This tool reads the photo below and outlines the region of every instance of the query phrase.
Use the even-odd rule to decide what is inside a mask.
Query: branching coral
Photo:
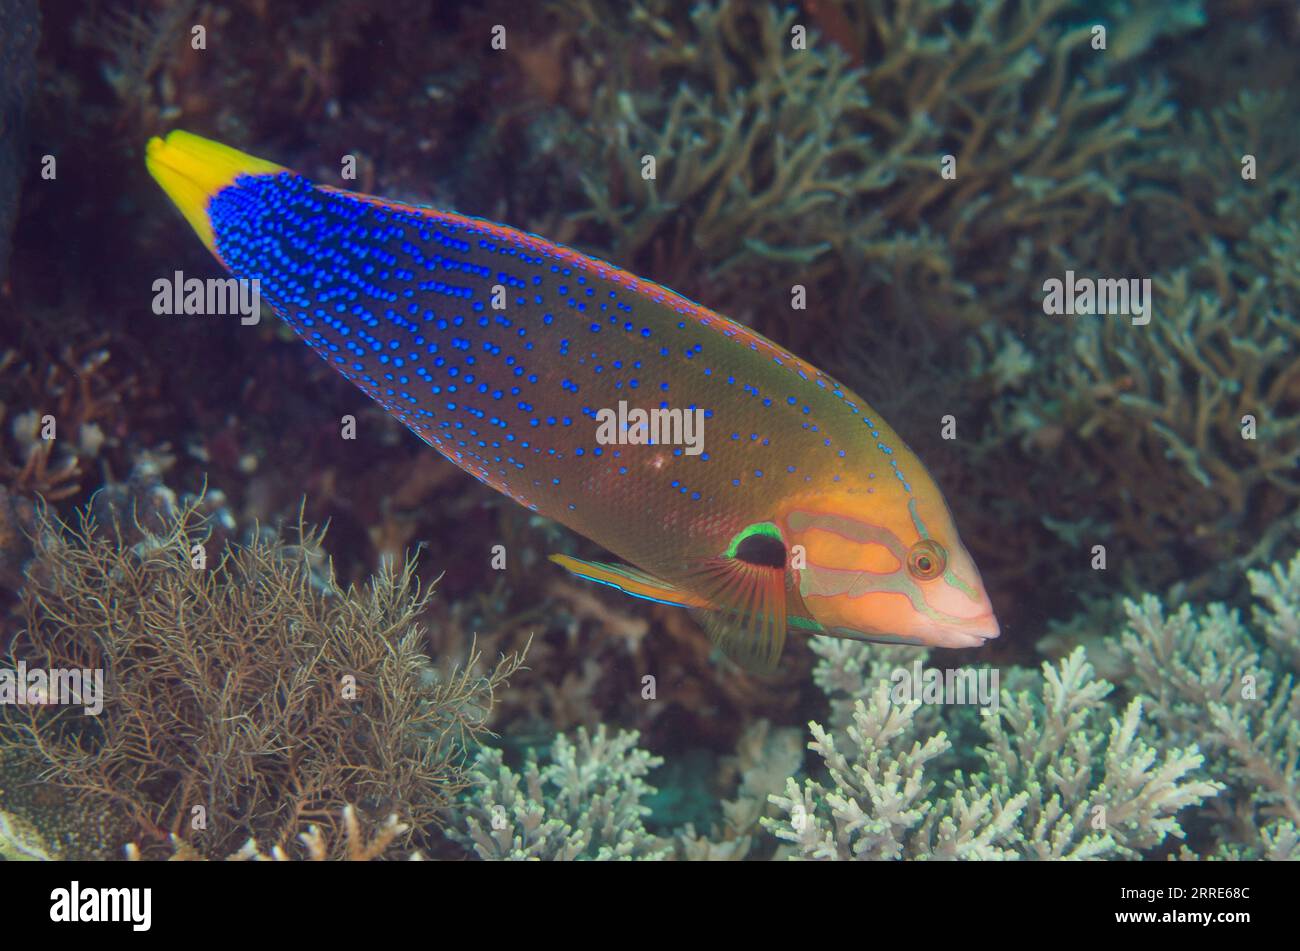
[[[1079,859],[1156,857],[1177,851],[1181,857],[1294,857],[1300,853],[1300,691],[1293,680],[1300,653],[1300,559],[1249,575],[1259,603],[1253,615],[1262,647],[1232,612],[1214,604],[1198,616],[1188,604],[1168,616],[1154,596],[1127,605],[1129,624],[1108,655],[1128,698],[1115,701],[1116,683],[1097,677],[1083,647],[1035,672],[1020,668],[1004,669],[999,704],[977,713],[971,706],[936,705],[894,696],[897,668],[928,660],[927,652],[829,639],[814,640],[814,679],[830,703],[828,720],[809,724],[820,769],[801,782],[791,776],[799,766],[786,747],[787,731],[770,731],[765,723],[747,733],[734,767],[743,775],[735,798],[723,804],[727,822],[703,835],[688,825],[659,840],[645,832],[643,802],[654,790],[641,778],[661,760],[635,748],[636,734],[557,737],[549,766],[531,753],[522,776],[505,766],[500,750],[481,751],[464,820],[448,833],[483,858],[666,857],[737,859],[751,855],[755,822],[783,843],[777,854],[814,859]],[[784,790],[767,797],[780,814],[764,816],[752,793],[773,786],[773,776],[786,777]]]
[[[237,851],[223,858],[227,861],[289,861],[300,858],[311,861],[323,861],[337,858],[349,861],[367,861],[397,857],[417,862],[425,857],[418,850],[402,856],[394,846],[412,830],[393,813],[367,833],[355,808],[349,804],[341,811],[342,847],[335,845],[328,834],[318,826],[311,825],[297,836],[298,840],[290,850],[278,845],[267,853],[251,838]],[[185,841],[173,836],[171,861],[201,861],[210,859]],[[133,843],[126,847],[126,857],[133,861],[141,859],[140,848]]]
[[[470,774],[475,785],[462,809],[463,827],[449,826],[447,835],[485,860],[575,860],[660,859],[668,854],[644,828],[643,818],[650,811],[641,801],[654,791],[643,778],[663,760],[636,747],[638,734],[633,731],[610,735],[603,725],[593,734],[580,727],[574,741],[562,734],[556,737],[545,765],[531,752],[521,775],[504,764],[500,749],[482,748]]]
[[[1236,613],[1214,604],[1198,617],[1187,605],[1168,615],[1154,597],[1128,603],[1129,626],[1122,638],[1132,663],[1131,686],[1146,695],[1152,721],[1177,743],[1194,738],[1208,758],[1208,772],[1228,783],[1229,793],[1209,806],[1220,832],[1219,854],[1241,857],[1284,857],[1293,850],[1300,820],[1300,690],[1295,681],[1300,668],[1300,559],[1297,555],[1287,567],[1277,563],[1268,571],[1250,571],[1249,582],[1260,603],[1253,612],[1265,644],[1255,641]]]
[[[1041,268],[1070,237],[1101,220],[1123,202],[1128,183],[1137,176],[1145,161],[1137,144],[1173,118],[1166,91],[1159,82],[1126,87],[1109,74],[1115,60],[1089,53],[1090,26],[1075,20],[1068,0],[955,4],[947,1],[895,4],[866,0],[852,4],[818,3],[818,11],[838,9],[852,26],[849,40],[842,29],[836,36],[862,61],[872,63],[865,80],[880,151],[899,151],[907,160],[882,212],[893,227],[938,235],[941,262],[931,272],[955,274],[931,305],[918,298],[917,305],[951,307],[951,294],[973,319],[1020,309],[1031,263]],[[940,155],[955,157],[954,178],[938,175]]]
[[[690,12],[648,0],[618,12],[577,0],[559,7],[584,38],[580,48],[618,79],[588,104],[585,123],[603,161],[581,175],[591,218],[605,228],[607,251],[671,284],[684,260],[694,264],[685,280],[699,279],[701,263],[712,279],[700,285],[717,294],[722,271],[732,286],[790,278],[813,289],[818,306],[857,316],[866,301],[895,304],[906,319],[930,318],[942,328],[1022,308],[1035,271],[1061,262],[1059,249],[1112,214],[1150,162],[1140,145],[1170,123],[1174,113],[1161,82],[1124,85],[1109,74],[1120,60],[1087,49],[1091,33],[1068,1],[981,3],[817,2],[803,18],[798,12],[723,0],[696,5]],[[646,182],[640,162],[654,155],[660,175]],[[945,155],[953,156],[955,177],[940,174]]]
[[[635,29],[608,29],[611,18],[577,2],[569,12],[590,35],[583,47],[599,51],[603,64],[617,79],[597,89],[586,128],[602,160],[581,177],[590,209],[581,215],[599,224],[614,260],[643,262],[659,280],[680,285],[755,262],[798,264],[805,273],[826,270],[816,263],[834,248],[845,251],[853,229],[840,227],[850,204],[889,181],[891,167],[873,163],[859,136],[867,106],[859,75],[835,49],[814,53],[790,48],[795,11],[727,2],[696,5],[688,23],[678,23],[652,4],[632,9]],[[655,176],[646,178],[643,155],[655,160]]]
[[[101,669],[107,692],[100,716],[82,717],[80,707],[15,706],[4,711],[0,735],[9,753],[30,759],[47,781],[123,813],[139,829],[145,850],[175,837],[205,856],[234,853],[250,836],[267,848],[282,847],[313,823],[330,832],[345,805],[405,816],[417,841],[440,819],[441,809],[467,782],[462,763],[469,741],[485,731],[495,694],[522,661],[518,655],[505,656],[487,675],[474,674],[476,651],[461,668],[441,674],[419,650],[425,634],[417,620],[429,596],[414,580],[414,565],[386,566],[363,591],[342,588],[313,568],[321,535],[300,526],[296,545],[261,536],[249,544],[206,552],[204,527],[190,504],[157,532],[136,528],[134,545],[125,542],[122,524],[99,524],[84,514],[75,529],[44,516],[35,539],[36,552],[21,602],[25,625],[12,645],[13,661],[43,668]]]
[[[1300,365],[1290,356],[1300,338],[1300,285],[1294,255],[1300,255],[1300,230],[1285,223],[1296,215],[1294,200],[1279,220],[1259,224],[1232,247],[1213,241],[1196,264],[1153,279],[1155,315],[1146,327],[1105,318],[1075,318],[1069,348],[1046,355],[1025,391],[1008,396],[991,407],[1003,452],[1023,451],[1056,467],[1088,474],[1088,483],[1031,476],[1048,511],[1077,513],[1085,503],[1096,529],[1085,534],[1087,543],[1108,542],[1131,591],[1141,577],[1179,578],[1193,594],[1237,577],[1238,570],[1268,561],[1300,537],[1295,508],[1300,492],[1295,472],[1300,456]],[[1120,485],[1123,491],[1083,499],[1084,484]],[[1191,554],[1197,573],[1184,578],[1174,558]]]
[[[955,790],[950,801],[936,806],[931,797],[936,782],[924,779],[926,764],[952,748],[944,733],[921,739],[911,726],[919,701],[899,708],[892,707],[887,684],[878,687],[870,707],[858,701],[847,736],[861,751],[861,759],[853,763],[837,746],[830,732],[816,722],[809,724],[814,738],[809,747],[822,758],[834,787],[831,791],[812,779],[801,786],[791,778],[784,796],[774,795],[772,800],[789,818],[764,822],[778,838],[794,843],[804,857],[818,859],[853,858],[865,860],[927,857],[935,848],[934,857],[994,859],[1012,857],[1009,847],[1014,826],[1029,796],[1022,792],[1001,803],[988,796],[968,801],[963,790]]]
[[[786,815],[763,823],[776,836],[795,845],[796,857],[819,859],[882,859],[915,858],[972,859],[1135,857],[1160,845],[1167,836],[1183,837],[1178,811],[1216,794],[1219,784],[1194,777],[1202,759],[1194,746],[1179,750],[1138,736],[1143,707],[1135,700],[1116,718],[1104,699],[1113,686],[1096,678],[1081,649],[1057,666],[1045,664],[1037,689],[1005,690],[999,708],[980,720],[985,740],[977,751],[985,769],[972,773],[949,767],[950,778],[939,782],[935,767],[955,749],[947,731],[921,726],[919,701],[894,702],[889,682],[873,678],[879,671],[866,659],[853,663],[845,655],[870,649],[854,644],[826,653],[818,672],[822,684],[838,683],[854,694],[850,717],[841,734],[814,721],[810,748],[822,758],[827,780],[788,781],[785,794],[771,797]],[[867,675],[854,683],[853,671]]]
[[[521,774],[506,766],[501,749],[482,748],[470,777],[476,785],[457,809],[457,821],[447,829],[450,839],[488,860],[658,860],[674,857],[685,860],[738,861],[766,851],[758,823],[773,812],[767,797],[800,768],[801,753],[796,731],[759,721],[743,734],[736,755],[725,759],[718,773],[721,786],[734,788],[734,795],[721,801],[722,821],[700,832],[690,822],[659,837],[648,831],[643,822],[651,810],[645,803],[658,792],[643,777],[665,761],[636,746],[639,734],[628,730],[611,736],[602,724],[593,734],[580,727],[574,738],[557,734],[545,759],[530,751]]]
[[[1112,703],[1113,683],[1096,678],[1082,648],[1037,674],[1007,668],[1000,709],[984,718],[967,709],[892,702],[886,681],[892,669],[916,661],[917,653],[831,640],[813,642],[820,659],[813,676],[831,703],[827,725],[814,723],[812,749],[821,758],[826,778],[787,782],[784,794],[770,797],[785,815],[761,824],[805,858],[1092,858],[1155,856],[1191,828],[1195,845],[1180,847],[1181,856],[1293,858],[1300,855],[1297,810],[1300,799],[1300,730],[1296,727],[1300,696],[1294,680],[1300,649],[1300,561],[1299,557],[1248,575],[1259,602],[1253,614],[1258,639],[1227,609],[1212,605],[1199,616],[1187,604],[1168,617],[1155,597],[1128,603],[1129,626],[1122,636],[1102,640],[1116,680],[1132,693],[1121,707]],[[677,834],[684,855],[735,858],[735,839],[711,841],[688,830]]]
[[[851,642],[818,644],[817,682],[832,700],[829,726],[813,723],[811,748],[822,758],[826,780],[789,781],[784,796],[773,796],[786,816],[763,824],[808,858],[1081,858],[1149,856],[1191,828],[1195,844],[1180,847],[1181,857],[1295,858],[1300,837],[1300,691],[1295,681],[1300,654],[1300,560],[1299,556],[1248,575],[1258,602],[1253,614],[1257,637],[1228,608],[1214,604],[1199,613],[1187,604],[1169,613],[1153,595],[1127,603],[1128,624],[1114,650],[1115,676],[1132,695],[1121,709],[1110,702],[1113,684],[1095,677],[1082,647],[1055,664],[1043,664],[1041,677],[1009,669],[998,710],[978,719],[965,711],[894,702],[885,678],[893,657]],[[964,767],[954,755],[981,733],[979,770]]]

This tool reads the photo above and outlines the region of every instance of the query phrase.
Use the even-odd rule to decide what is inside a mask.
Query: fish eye
[[[923,581],[931,580],[943,574],[946,568],[947,555],[944,547],[932,539],[923,539],[911,547],[907,557],[907,569],[912,576]]]

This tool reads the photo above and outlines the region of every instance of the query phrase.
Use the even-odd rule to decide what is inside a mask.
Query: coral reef
[[[402,822],[392,813],[369,833],[365,830],[355,808],[349,804],[341,810],[339,826],[342,830],[342,848],[332,845],[330,837],[320,827],[313,824],[298,835],[298,841],[289,848],[278,845],[266,853],[252,837],[237,851],[224,857],[224,861],[291,861],[297,859],[320,861],[335,859],[350,861],[367,861],[402,857],[411,861],[423,861],[424,855],[418,850],[399,857],[393,845],[412,830],[410,826]],[[171,861],[210,861],[185,841],[173,836]],[[142,858],[139,846],[132,842],[125,847],[128,860],[138,861]]]
[[[1297,857],[1297,563],[1279,561],[1300,546],[1300,240],[1298,11],[1290,0],[807,0],[803,2],[562,0],[465,4],[144,0],[137,4],[46,4],[21,160],[0,130],[0,220],[15,213],[8,172],[24,175],[8,277],[0,290],[0,610],[0,655],[110,667],[114,702],[89,723],[46,709],[0,709],[0,852],[9,857],[118,856],[130,840],[141,857],[639,857],[734,860],[776,857]],[[143,141],[179,125],[269,155],[321,181],[503,220],[608,258],[755,327],[853,386],[900,431],[936,476],[990,589],[1005,635],[977,658],[999,666],[1004,691],[998,714],[882,701],[878,683],[917,653],[801,639],[772,680],[735,673],[683,612],[575,583],[546,564],[547,553],[601,553],[465,478],[352,392],[271,319],[252,329],[152,315],[147,288],[159,276],[215,273],[139,168]],[[1152,323],[1044,315],[1043,281],[1066,273],[1153,280]],[[369,686],[353,709],[328,702],[344,669]],[[482,677],[466,672],[476,649],[508,660]],[[493,693],[526,648],[533,674]],[[187,543],[202,543],[210,567],[190,570]],[[484,42],[494,24],[508,27],[507,50]],[[339,439],[342,415],[356,415],[358,439]],[[329,542],[291,526],[330,522]],[[43,154],[58,157],[58,178],[39,177]],[[192,48],[191,26],[205,26],[210,50]],[[929,663],[954,666],[972,656],[932,653]],[[1108,567],[1089,571],[1089,551],[1101,544]],[[213,801],[200,832],[187,809]],[[958,439],[940,437],[943,415],[957,418]],[[357,179],[340,178],[342,156],[357,158]],[[505,570],[488,567],[495,544],[509,553]],[[791,308],[793,285],[807,289],[807,310]],[[477,751],[489,725],[501,742]]]
[[[234,854],[247,839],[282,848],[312,823],[329,830],[345,805],[406,816],[411,827],[402,844],[429,834],[447,803],[467,782],[462,762],[471,741],[484,732],[496,692],[521,663],[520,655],[504,656],[486,675],[473,672],[479,655],[472,650],[463,666],[441,673],[421,651],[425,633],[417,620],[432,592],[419,590],[412,564],[386,566],[363,591],[339,588],[320,555],[321,534],[300,525],[295,544],[257,536],[248,544],[207,551],[208,535],[193,503],[153,530],[119,520],[103,523],[84,513],[75,528],[43,515],[35,535],[35,554],[22,595],[23,622],[10,651],[15,666],[103,670],[107,694],[99,716],[82,717],[80,708],[21,705],[4,709],[0,737],[11,755],[26,757],[44,780],[125,815],[142,837],[142,851],[173,839],[204,855]]]
[[[663,760],[637,748],[638,733],[624,731],[611,736],[603,725],[592,734],[580,727],[574,741],[562,734],[554,740],[545,766],[534,753],[519,774],[504,764],[500,749],[481,749],[469,775],[475,786],[462,812],[464,828],[450,827],[447,834],[485,860],[574,860],[661,859],[667,855],[641,823],[650,810],[641,800],[653,791],[643,777]]]
[[[1153,280],[1159,315],[1141,331],[1116,321],[1075,323],[1069,350],[1038,362],[1031,381],[993,407],[1000,443],[1024,446],[1068,470],[1088,472],[1097,485],[1123,485],[1125,490],[1091,502],[1086,526],[1076,517],[1057,531],[1063,543],[1077,548],[1081,539],[1115,544],[1121,557],[1121,585],[1136,593],[1144,576],[1185,583],[1190,594],[1223,594],[1222,581],[1271,558],[1300,539],[1296,507],[1300,488],[1294,473],[1300,461],[1300,366],[1290,356],[1300,338],[1298,276],[1295,262],[1300,232],[1291,224],[1298,206],[1294,200],[1283,206],[1280,220],[1260,223],[1232,247],[1214,240],[1194,264]],[[1178,566],[1188,560],[1215,568],[1184,578]],[[1040,438],[1047,428],[1071,435],[1050,448]],[[1053,489],[1043,481],[1043,498],[1051,501]],[[1074,394],[1070,399],[1053,398],[1052,393]]]
[[[1179,750],[1154,738],[1150,744],[1136,734],[1142,717],[1141,701],[1133,700],[1117,717],[1104,699],[1113,686],[1096,678],[1081,649],[1057,667],[1045,663],[1038,688],[1004,692],[1000,707],[982,720],[985,742],[975,750],[985,770],[971,775],[956,767],[942,783],[934,778],[938,762],[955,749],[947,732],[927,729],[916,721],[921,701],[895,702],[888,679],[879,679],[866,700],[855,698],[850,721],[831,728],[813,722],[810,748],[821,757],[829,782],[788,780],[785,795],[772,797],[787,816],[762,823],[778,837],[794,844],[799,858],[868,860],[910,858],[967,859],[1135,857],[1184,832],[1176,817],[1180,810],[1216,794],[1218,784],[1191,776],[1203,763],[1194,746]],[[870,663],[879,674],[879,660]]]
[[[1060,662],[1043,664],[1041,676],[1010,669],[999,709],[977,720],[890,697],[890,666],[911,661],[910,655],[830,641],[815,647],[821,659],[814,674],[831,701],[829,727],[813,722],[811,749],[820,756],[826,779],[789,780],[784,794],[773,797],[787,815],[762,824],[807,858],[1089,858],[1146,856],[1194,828],[1198,844],[1179,847],[1178,857],[1295,859],[1300,796],[1297,664],[1300,659],[1300,556],[1248,574],[1259,603],[1253,613],[1256,635],[1231,610],[1217,603],[1198,613],[1187,603],[1169,615],[1155,596],[1127,602],[1128,625],[1110,640],[1126,672],[1115,677],[1131,696],[1123,706],[1107,702],[1116,685],[1096,677],[1081,646]],[[960,737],[963,758],[973,747],[984,768],[963,768],[949,734]]]
[[[563,12],[576,28],[582,48],[599,52],[601,68],[615,80],[598,87],[587,104],[581,133],[598,160],[579,182],[589,208],[575,219],[593,223],[593,237],[613,260],[637,262],[670,286],[718,285],[721,272],[776,263],[795,265],[808,281],[826,272],[829,253],[847,254],[856,231],[849,223],[858,203],[892,179],[893,169],[875,158],[860,135],[869,102],[845,55],[806,55],[788,42],[797,11],[729,2],[696,4],[687,18],[669,5],[597,10],[581,1]],[[639,21],[633,30],[611,29],[623,16]],[[644,178],[644,155],[656,160],[655,177]],[[735,63],[757,49],[744,71]],[[814,94],[819,108],[804,107]]]
[[[1129,594],[1182,581],[1206,589],[1222,560],[1269,561],[1299,537],[1272,516],[1294,506],[1293,492],[1278,480],[1295,459],[1293,370],[1282,342],[1294,336],[1288,255],[1262,258],[1259,246],[1285,241],[1290,217],[1278,205],[1295,183],[1285,161],[1295,146],[1292,97],[1242,86],[1235,98],[1180,112],[1166,76],[1139,66],[1152,45],[1192,34],[1202,43],[1207,11],[1194,1],[1155,15],[1118,2],[1101,9],[1061,0],[1039,3],[816,3],[805,11],[716,0],[686,9],[649,0],[625,7],[575,0],[554,5],[559,26],[575,33],[568,70],[613,77],[602,87],[566,82],[555,110],[538,114],[537,136],[568,143],[562,166],[546,171],[582,209],[578,215],[533,219],[535,229],[570,237],[759,327],[853,384],[901,427],[938,475],[1011,622],[1036,613],[1042,589],[1070,588],[1083,600],[1106,592],[1070,578],[1068,548],[1105,541]],[[1042,280],[1065,271],[1155,276],[1160,317],[1144,333],[1112,321],[1054,321],[1041,314]],[[951,411],[967,426],[960,455],[937,437],[936,419]],[[1241,416],[1270,421],[1253,443],[1240,439]],[[809,314],[789,310],[789,287],[808,288]],[[1098,15],[1111,32],[1105,53],[1089,45]],[[1257,152],[1257,179],[1242,180],[1239,158]],[[792,29],[811,27],[806,50],[791,43]],[[953,157],[955,178],[939,175],[942,157]],[[656,160],[655,178],[642,178],[647,154]],[[968,371],[936,377],[935,363]],[[1026,591],[1024,577],[1052,580]],[[1176,559],[1199,566],[1190,579]],[[1099,483],[1122,488],[1101,496]]]
[[[1296,840],[1300,822],[1300,689],[1300,554],[1288,564],[1250,572],[1249,583],[1258,601],[1253,611],[1255,634],[1243,624],[1237,612],[1217,603],[1199,615],[1186,605],[1169,613],[1151,596],[1126,604],[1129,621],[1122,644],[1131,661],[1130,688],[1146,697],[1151,720],[1174,743],[1195,741],[1207,758],[1207,772],[1227,783],[1227,793],[1205,807],[1215,826],[1217,845],[1212,855],[1231,858],[1300,858]]]
[[[655,788],[644,778],[663,761],[636,746],[636,733],[557,736],[548,766],[532,751],[521,775],[505,765],[501,749],[480,751],[464,811],[448,835],[481,858],[687,858],[724,860],[751,857],[760,828],[782,843],[776,855],[812,859],[1083,859],[1152,857],[1297,858],[1300,742],[1300,689],[1300,561],[1300,556],[1248,575],[1257,599],[1253,632],[1222,604],[1197,612],[1187,603],[1171,614],[1152,596],[1127,603],[1128,625],[1100,642],[1116,653],[1114,682],[1097,676],[1082,646],[1038,671],[1007,667],[999,702],[986,711],[895,697],[896,670],[929,660],[926,652],[830,639],[816,640],[813,678],[826,697],[829,717],[811,723],[809,748],[821,762],[810,777],[798,781],[799,759],[790,731],[755,724],[726,773],[741,773],[735,798],[721,803],[727,820],[702,834],[689,824],[658,837],[647,830]],[[779,814],[765,813],[764,795]]]
[[[773,729],[768,721],[758,721],[745,732],[734,756],[725,758],[718,768],[717,786],[731,790],[731,798],[719,798],[722,820],[699,832],[690,821],[661,835],[648,830],[643,820],[656,811],[649,805],[660,791],[644,778],[664,764],[664,760],[636,746],[639,736],[633,731],[610,736],[603,725],[592,734],[580,727],[572,739],[561,733],[554,738],[545,757],[531,749],[520,774],[505,764],[503,750],[489,747],[479,751],[471,776],[474,786],[456,810],[456,820],[447,830],[450,839],[484,860],[660,860],[664,859],[730,861],[763,856],[761,821],[776,812],[767,800],[800,766],[802,754],[796,729]]]
[[[1219,106],[1189,112],[1158,130],[1145,154],[1147,182],[1128,190],[1121,218],[1128,235],[1121,258],[1075,247],[1057,269],[1152,277],[1155,316],[1145,327],[1111,319],[1058,319],[1023,335],[1019,374],[1009,379],[995,372],[1006,353],[1006,331],[983,334],[976,362],[993,386],[970,395],[981,408],[980,454],[1022,474],[1042,539],[1019,549],[1042,553],[1042,572],[1058,571],[1062,553],[1104,542],[1119,579],[1081,573],[1071,586],[1083,602],[1121,590],[1132,596],[1160,585],[1176,599],[1185,593],[1231,597],[1244,569],[1273,561],[1300,542],[1294,471],[1298,450],[1296,365],[1288,356],[1297,335],[1293,224],[1297,184],[1286,159],[1300,143],[1294,123],[1282,117],[1295,106],[1284,94],[1246,89]],[[1014,499],[997,505],[1018,535],[1032,530],[1013,513],[1029,509]],[[1242,175],[1246,154],[1258,161],[1254,178]],[[1094,248],[1110,243],[1104,231],[1091,238]]]

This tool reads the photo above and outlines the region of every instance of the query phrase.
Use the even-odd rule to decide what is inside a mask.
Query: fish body
[[[287,169],[183,132],[148,144],[148,167],[217,258],[238,278],[258,280],[262,297],[320,356],[434,449],[482,482],[598,543],[628,564],[618,565],[555,557],[569,570],[636,595],[693,609],[726,652],[751,668],[772,669],[790,626],[812,633],[970,647],[998,634],[990,603],[936,484],[896,432],[850,389],[759,334],[648,280],[532,234],[481,219],[316,185]],[[647,420],[654,420],[660,440],[647,445]]]

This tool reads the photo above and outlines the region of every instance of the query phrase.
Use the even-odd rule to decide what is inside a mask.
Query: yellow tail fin
[[[255,175],[275,173],[286,170],[281,166],[252,156],[211,140],[176,129],[163,138],[154,137],[147,143],[146,164],[149,172],[168,195],[209,249],[216,253],[214,238],[207,209],[212,197],[230,184],[241,174]]]

